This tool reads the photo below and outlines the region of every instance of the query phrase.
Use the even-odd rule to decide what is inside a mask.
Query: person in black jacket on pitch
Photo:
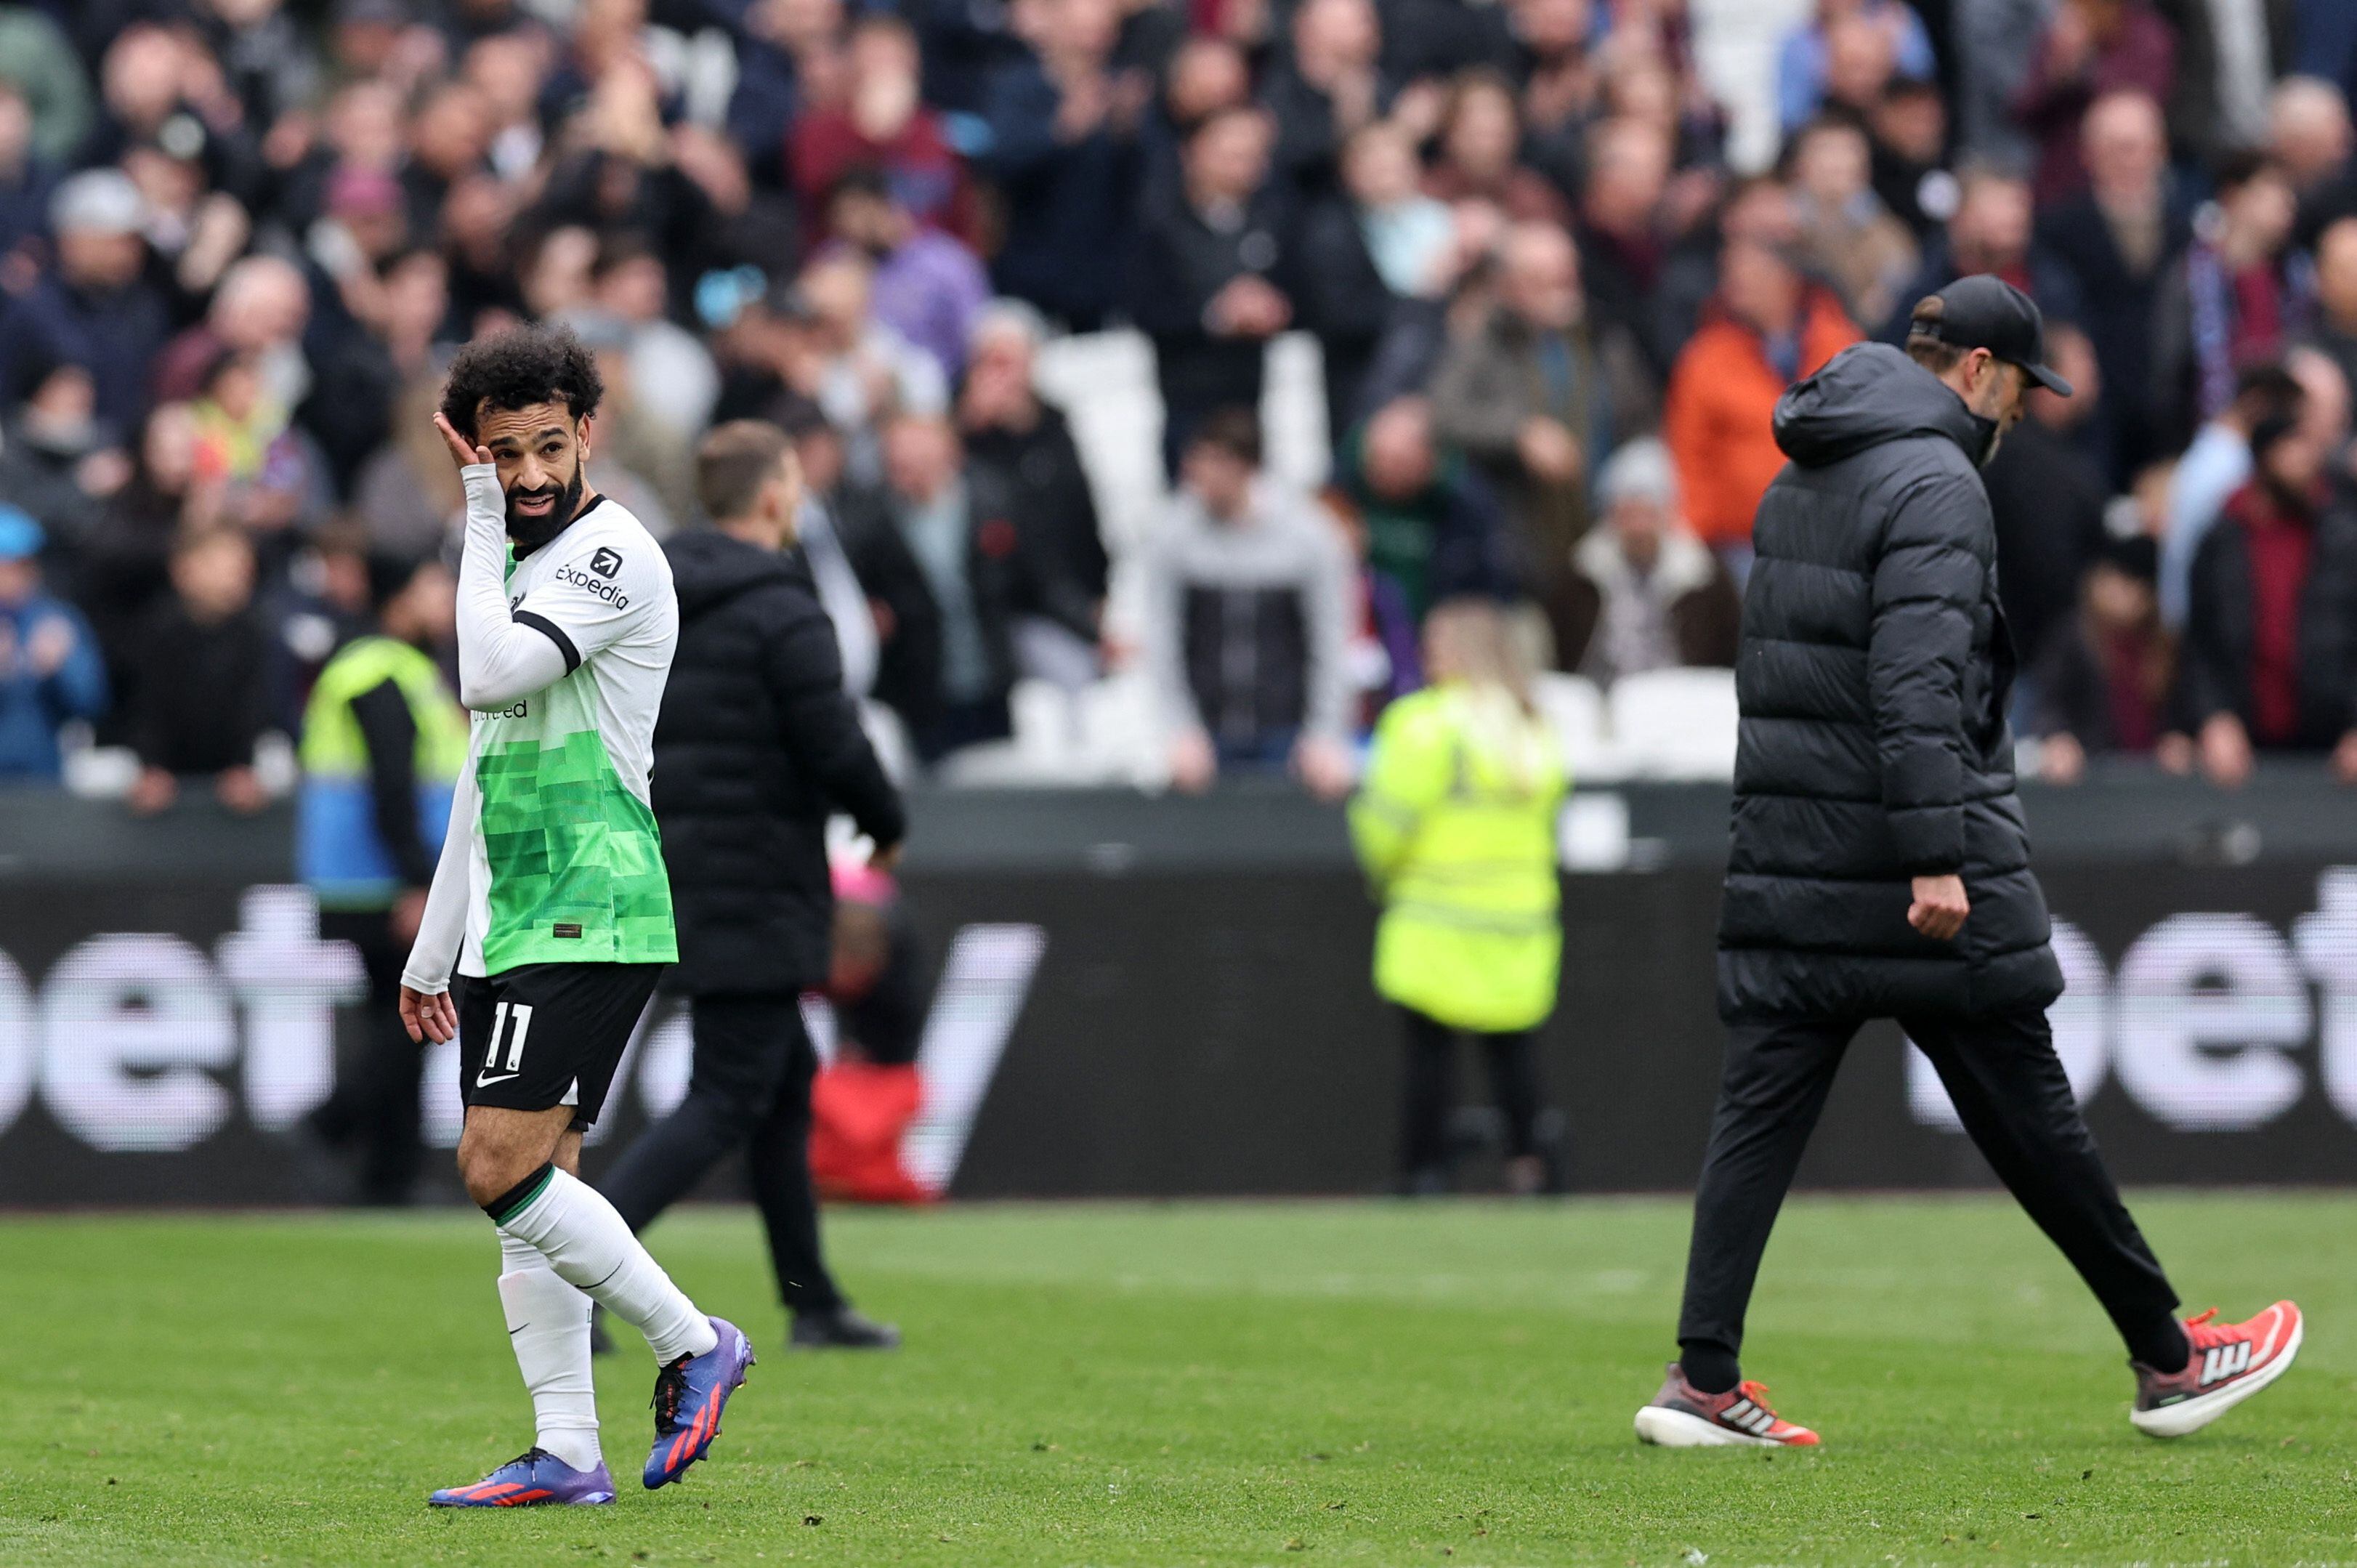
[[[1781,398],[1773,417],[1777,442],[1791,459],[1759,505],[1737,670],[1740,718],[1732,836],[1718,945],[1718,1006],[1729,1028],[1724,1078],[1701,1178],[1678,1336],[1683,1355],[1635,1423],[1641,1439],[1671,1446],[1815,1444],[1817,1434],[1778,1417],[1738,1367],[1746,1309],[1770,1229],[1845,1052],[1864,1021],[1895,1017],[1935,1068],[1968,1133],[1994,1169],[2090,1285],[2127,1344],[2139,1386],[2131,1421],[2155,1437],[2192,1432],[2282,1374],[2300,1341],[2298,1308],[2283,1301],[2243,1325],[2176,1320],[2177,1295],[2120,1199],[2076,1106],[2044,1015],[2062,986],[2015,784],[2013,742],[2004,716],[2016,663],[1996,580],[1996,533],[1979,468],[2020,414],[2030,382],[2066,396],[2072,388],[2046,367],[2039,308],[2014,287],[1985,274],[1962,279],[1916,305],[1905,347],[1854,346]]]
[[[636,1231],[697,1184],[721,1158],[743,1146],[795,1345],[885,1348],[898,1344],[898,1332],[850,1308],[823,1264],[807,1155],[815,1055],[800,1013],[800,993],[824,985],[829,972],[834,895],[824,838],[829,814],[842,810],[873,843],[875,861],[889,865],[905,830],[903,809],[844,692],[835,635],[792,538],[802,487],[787,436],[774,426],[749,421],[723,424],[705,436],[696,459],[699,498],[714,526],[681,533],[666,543],[680,604],[681,635],[655,736],[652,800],[673,885],[681,958],[665,984],[690,998],[695,1041],[690,1088],[677,1110],[634,1142],[600,1187]]]

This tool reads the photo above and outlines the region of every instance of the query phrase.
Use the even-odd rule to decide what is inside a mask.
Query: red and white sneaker
[[[2302,1342],[2305,1323],[2298,1305],[2285,1299],[2243,1324],[2216,1324],[2214,1307],[2184,1323],[2191,1351],[2186,1368],[2168,1375],[2139,1363],[2131,1363],[2139,1385],[2130,1419],[2138,1430],[2157,1438],[2177,1437],[2197,1431],[2273,1382],[2289,1368]]]
[[[1662,1389],[1653,1401],[1637,1412],[1634,1430],[1641,1442],[1673,1448],[1720,1445],[1809,1446],[1821,1443],[1817,1433],[1780,1418],[1770,1405],[1765,1385],[1747,1380],[1732,1391],[1713,1395],[1695,1389],[1686,1379],[1679,1363],[1672,1362]]]

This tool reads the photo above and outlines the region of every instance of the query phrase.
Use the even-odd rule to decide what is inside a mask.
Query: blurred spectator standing
[[[1491,486],[1459,454],[1444,451],[1436,442],[1431,408],[1422,399],[1402,398],[1385,405],[1346,442],[1338,462],[1338,483],[1344,497],[1359,511],[1366,534],[1369,566],[1398,587],[1412,622],[1418,622],[1437,601],[1464,594],[1512,597],[1519,584],[1518,566],[1510,551],[1509,524]]]
[[[1251,771],[1294,768],[1312,793],[1332,800],[1349,789],[1350,681],[1345,657],[1349,633],[1349,564],[1331,526],[1307,499],[1262,477],[1258,424],[1249,409],[1228,408],[1207,414],[1187,444],[1181,486],[1141,560],[1144,657],[1168,728],[1173,783],[1190,792],[1207,788],[1222,769]]]
[[[31,515],[49,536],[47,558],[59,569],[55,585],[70,596],[81,594],[80,566],[109,499],[128,480],[131,466],[117,432],[97,419],[94,381],[81,364],[65,363],[48,369],[14,411],[0,420],[0,496]]]
[[[2305,430],[2319,442],[2337,482],[2343,477],[2357,476],[2342,460],[2352,427],[2352,386],[2335,360],[2316,348],[2302,345],[2292,348],[2284,358],[2284,366],[2300,390],[2300,417]]]
[[[1292,12],[1289,57],[1274,67],[1262,98],[1275,125],[1274,163],[1281,177],[1304,198],[1328,194],[1336,184],[1341,149],[1352,135],[1382,117],[1392,106],[1394,86],[1379,69],[1384,38],[1374,0],[1300,0]]]
[[[1660,289],[1652,306],[1659,341],[1682,346],[1689,339],[1718,289],[1720,262],[1727,246],[1738,240],[1759,242],[1797,253],[1803,242],[1799,207],[1790,188],[1771,174],[1741,179],[1729,189],[1717,208],[1715,222],[1706,222],[1680,242],[1665,264]]]
[[[1435,374],[1432,392],[1433,428],[1443,441],[1466,452],[1506,502],[1529,592],[1543,601],[1559,591],[1570,569],[1570,552],[1590,521],[1587,489],[1592,475],[1619,441],[1648,431],[1655,424],[1655,394],[1639,342],[1623,324],[1589,310],[1581,287],[1577,252],[1561,230],[1536,222],[1510,228],[1501,245],[1496,305],[1449,348]]]
[[[1364,414],[1370,392],[1370,378],[1389,340],[1416,360],[1426,374],[1442,328],[1442,301],[1458,278],[1463,263],[1455,216],[1446,204],[1420,191],[1415,143],[1410,134],[1392,123],[1377,123],[1357,131],[1342,147],[1340,193],[1317,201],[1305,215],[1298,244],[1300,273],[1319,285],[1305,292],[1302,325],[1320,341],[1329,435],[1338,443]]]
[[[827,235],[825,200],[845,175],[861,166],[880,168],[897,199],[920,222],[967,238],[973,233],[972,198],[963,168],[949,144],[939,115],[920,99],[921,63],[916,34],[907,23],[893,16],[875,13],[855,26],[845,47],[845,90],[840,101],[814,102],[791,124],[785,161],[792,186],[802,203],[806,233],[813,240]]]
[[[1477,68],[1460,73],[1451,81],[1442,110],[1435,158],[1425,177],[1427,193],[1450,204],[1475,199],[1491,203],[1513,221],[1561,223],[1570,220],[1570,206],[1562,190],[1534,168],[1521,163],[1521,107],[1512,81],[1495,70]]]
[[[25,104],[31,116],[31,145],[42,158],[59,163],[72,156],[89,135],[94,119],[90,81],[68,38],[43,11],[27,5],[14,5],[0,8],[0,81]]]
[[[2233,395],[2225,408],[2203,424],[2175,466],[2169,487],[2159,573],[2159,600],[2165,623],[2175,632],[2185,627],[2193,561],[2230,497],[2244,486],[2252,472],[2252,434],[2261,424],[2294,418],[2302,396],[2300,388],[2278,361],[2267,360],[2246,368],[2237,374]]]
[[[938,413],[949,405],[948,380],[938,361],[877,318],[872,310],[873,267],[862,255],[837,248],[805,267],[787,308],[791,321],[788,371],[800,383],[792,389],[813,396],[830,422],[846,435],[851,468],[860,479],[874,478],[879,470],[876,443],[880,424],[898,410]]]
[[[14,82],[0,78],[0,255],[16,252],[25,242],[47,232],[48,209],[59,176],[56,162],[36,146],[36,114],[27,96]]]
[[[219,487],[198,485],[195,477],[197,434],[192,413],[185,403],[161,403],[152,412],[138,435],[131,479],[110,497],[104,514],[85,543],[77,572],[80,600],[105,652],[113,707],[99,732],[107,744],[121,742],[127,714],[135,704],[135,691],[141,653],[139,631],[170,593],[168,562],[172,544],[186,518],[210,510],[208,494]]]
[[[2315,321],[2305,340],[2331,358],[2348,381],[2357,385],[2357,215],[2335,220],[2320,232],[2316,242],[2317,312]]]
[[[2302,204],[2302,236],[2311,238],[2323,221],[2346,212],[2341,204],[2347,193],[2340,183],[2350,174],[2352,153],[2357,153],[2357,126],[2352,126],[2351,108],[2338,85],[2313,76],[2290,76],[2275,84],[2268,101],[2267,148],[2286,168]]]
[[[1664,128],[1630,116],[1603,121],[1585,138],[1586,169],[1576,224],[1580,286],[1597,318],[1628,323],[1636,332],[1652,371],[1662,374],[1674,353],[1674,347],[1656,340],[1644,305],[1658,285],[1668,249],[1663,204],[1672,168],[1673,145]]]
[[[221,803],[238,812],[259,810],[266,799],[253,767],[255,747],[267,726],[269,636],[254,608],[255,553],[241,532],[216,524],[184,532],[173,547],[170,561],[171,597],[149,618],[135,645],[140,651],[128,727],[143,769],[128,798],[135,811],[152,814],[172,804],[183,778],[208,777]]]
[[[1346,491],[1329,483],[1315,496],[1315,502],[1341,540],[1351,569],[1346,660],[1353,699],[1351,717],[1353,733],[1370,729],[1384,706],[1420,689],[1424,683],[1419,644],[1419,618],[1397,580],[1371,561],[1369,520]]]
[[[135,185],[119,171],[103,167],[73,174],[58,187],[48,208],[57,263],[0,315],[0,386],[11,397],[22,396],[55,365],[72,362],[86,369],[95,387],[95,416],[119,431],[135,428],[145,412],[151,365],[169,328],[165,304],[143,277],[148,252],[141,231],[146,209]]]
[[[2188,160],[2210,165],[2228,154],[2266,145],[2270,130],[2270,92],[2276,77],[2291,69],[2297,46],[2296,8],[2300,0],[2158,0],[2158,8],[2177,37],[2173,91],[2167,102],[2173,138]]]
[[[1074,690],[1095,679],[1110,566],[1090,481],[1063,413],[1039,396],[1034,379],[1041,327],[1035,314],[1020,305],[1002,304],[984,311],[972,336],[965,380],[958,397],[957,418],[969,462],[1004,495],[1033,601],[1011,627],[1017,664],[1027,672]]]
[[[1857,118],[1863,118],[1879,102],[1900,73],[1892,31],[1862,7],[1836,16],[1825,30],[1825,69],[1820,111]],[[1883,7],[1886,14],[1898,6]]]
[[[1830,40],[1835,34],[1857,23],[1878,32],[1894,70],[1902,77],[1921,81],[1932,78],[1936,66],[1932,43],[1922,20],[1913,8],[1897,0],[1815,0],[1812,20],[1786,34],[1780,46],[1775,70],[1779,117],[1787,134],[1807,123],[1824,106],[1828,84]]]
[[[1138,199],[1130,209],[1134,217],[1174,199],[1182,180],[1184,144],[1193,131],[1218,113],[1252,104],[1252,65],[1243,48],[1226,37],[1199,34],[1187,39],[1172,53],[1157,96],[1139,124],[1139,149],[1143,167]],[[1125,242],[1135,242],[1134,227]]]
[[[318,673],[301,723],[296,854],[299,875],[318,899],[323,936],[354,944],[371,987],[361,1057],[338,1075],[336,1090],[308,1119],[310,1129],[333,1148],[358,1144],[361,1152],[355,1196],[364,1204],[398,1205],[410,1199],[421,1163],[419,1092],[423,1054],[399,1024],[400,972],[417,933],[469,741],[468,719],[436,662],[455,639],[456,577],[440,562],[378,556],[368,563],[374,628],[347,642]]]
[[[16,507],[0,502],[0,782],[55,783],[61,770],[59,729],[68,722],[94,720],[108,703],[103,662],[90,628],[76,609],[44,591],[39,560],[44,532],[32,518]]]
[[[2036,141],[2014,115],[2014,105],[2035,64],[2048,13],[2044,0],[1969,0],[1953,10],[1953,25],[1957,91],[1955,123],[1959,153],[1969,161],[1995,166],[2029,167],[2036,156]]]
[[[1675,461],[1688,520],[1705,543],[1738,560],[1748,559],[1753,512],[1784,460],[1770,427],[1775,403],[1789,387],[1821,367],[1861,335],[1829,290],[1809,281],[1790,257],[1765,244],[1739,240],[1728,243],[1722,261],[1719,293],[1677,360],[1664,402],[1663,435]]]
[[[2040,34],[2030,74],[2015,97],[2014,113],[2040,144],[2035,189],[2040,201],[2061,200],[2082,188],[2087,176],[2080,156],[2081,123],[2090,103],[2106,93],[2133,90],[2163,103],[2169,101],[2177,81],[2177,38],[2147,0],[2061,0]],[[2207,0],[2195,0],[2194,9],[2203,8]]]
[[[844,449],[840,437],[808,399],[786,399],[777,407],[778,422],[794,446],[802,480],[803,506],[794,528],[798,541],[836,636],[846,693],[857,700],[868,697],[876,686],[880,649],[877,619],[830,507],[842,492]]]
[[[717,371],[709,351],[696,337],[667,317],[670,290],[667,263],[642,238],[626,234],[602,242],[591,275],[594,312],[604,317],[628,362],[631,384],[656,392],[646,403],[648,414],[670,426],[683,442],[699,435],[710,423],[719,390]]]
[[[920,759],[931,764],[967,746],[1005,737],[1011,732],[1007,696],[1015,675],[1013,637],[1019,538],[995,476],[967,468],[954,424],[942,413],[906,413],[895,416],[884,430],[885,484],[877,493],[845,496],[838,513],[847,553],[875,604],[882,647],[875,695],[902,718]]]
[[[2357,512],[2331,509],[2323,441],[2294,414],[2279,412],[2260,421],[2251,434],[2252,477],[2230,499],[2194,558],[2183,650],[2181,707],[2195,736],[2203,774],[2221,788],[2236,788],[2249,779],[2255,751],[2335,749],[2335,768],[2344,779],[2357,780],[2357,714],[2351,709],[2352,671],[2357,668]]]
[[[1554,630],[1559,664],[1607,685],[1619,678],[1671,667],[1733,667],[1742,601],[1733,577],[1720,559],[1696,539],[1682,517],[1675,468],[1663,443],[1649,437],[1623,445],[1605,465],[1597,488],[1603,522],[1580,542],[1574,553],[1575,575]]]
[[[2031,671],[2033,708],[2029,732],[2040,738],[2038,772],[2048,783],[2076,784],[2092,757],[2158,754],[2175,770],[2184,769],[2191,749],[2184,736],[2169,734],[2169,703],[2175,677],[2175,643],[2160,619],[2156,585],[2158,553],[2150,537],[2106,541],[2084,580],[2074,613],[2055,629]]]
[[[2111,435],[2112,467],[2105,482],[2115,484],[2169,449],[2160,424],[2169,403],[2156,407],[2152,388],[2154,324],[2162,282],[2191,239],[2190,211],[2169,169],[2166,136],[2159,104],[2141,92],[2121,91],[2099,97],[2084,117],[2082,140],[2089,188],[2040,215],[2037,231],[2040,244],[2072,274],[2081,307],[2078,321],[2092,342],[2105,387],[2104,411]]]
[[[1107,264],[1128,242],[1146,161],[1139,133],[1154,85],[1143,73],[1113,70],[1123,9],[1113,0],[1031,0],[1014,8],[1014,22],[1031,48],[1024,57],[999,67],[990,81],[984,113],[992,137],[983,165],[997,177],[1006,206],[1006,234],[991,266],[997,287],[1078,331],[1096,330],[1120,301],[1118,268]]]
[[[1184,145],[1180,188],[1144,218],[1129,304],[1133,318],[1154,340],[1157,379],[1165,408],[1163,451],[1166,466],[1174,477],[1195,423],[1222,406],[1259,407],[1267,342],[1294,320],[1293,303],[1276,280],[1287,263],[1285,243],[1291,219],[1282,190],[1269,180],[1270,125],[1258,110],[1225,108],[1194,127]]]
[[[873,318],[896,333],[901,340],[931,355],[945,379],[953,380],[962,370],[974,319],[991,296],[987,276],[970,249],[942,231],[922,229],[896,198],[880,170],[857,166],[838,180],[827,204],[831,230],[837,240],[862,252],[873,266],[868,309]]]
[[[1836,283],[1854,321],[1877,322],[1886,319],[1900,305],[1899,293],[1919,270],[1919,249],[1910,232],[1883,205],[1872,186],[1869,145],[1865,133],[1847,121],[1824,120],[1803,126],[1789,145],[1787,154],[1806,257],[1813,270]]]
[[[2031,296],[2047,318],[2077,321],[2083,317],[2076,282],[2069,269],[2035,242],[2034,205],[2029,183],[1990,166],[1969,166],[1957,172],[1956,207],[1941,241],[1926,246],[1923,265],[1912,284],[1900,291],[1896,310],[1878,336],[1889,342],[1904,342],[1913,305],[1962,277],[1981,273],[1995,274]]]
[[[453,520],[463,514],[464,496],[446,446],[429,420],[438,404],[439,388],[431,381],[414,383],[394,404],[394,424],[388,441],[374,453],[355,478],[350,506],[375,548],[400,554],[421,555],[439,549],[451,533]]]
[[[2297,209],[2288,180],[2281,167],[2261,155],[2239,155],[2220,169],[2215,206],[2201,214],[2190,247],[2164,278],[2154,328],[2153,381],[2171,421],[2168,430],[2174,443],[2185,442],[2200,423],[2215,417],[2233,397],[2236,370],[2276,356],[2307,324],[2313,300],[2313,277],[2306,258],[2289,250]]]
[[[1930,238],[1953,209],[1957,182],[1943,164],[1950,124],[1946,102],[1935,82],[1902,78],[1893,81],[1870,115],[1872,183],[1888,209],[1906,223],[1920,242]]]

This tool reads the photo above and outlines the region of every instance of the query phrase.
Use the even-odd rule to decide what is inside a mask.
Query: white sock
[[[597,1192],[563,1170],[551,1166],[542,1186],[498,1221],[500,1230],[543,1252],[554,1273],[644,1334],[659,1363],[666,1365],[683,1355],[699,1356],[713,1349],[718,1339],[709,1322],[652,1258],[612,1206]]]
[[[590,1350],[590,1300],[553,1271],[545,1256],[526,1242],[505,1233],[500,1236],[504,1270],[498,1281],[512,1348],[535,1410],[536,1444],[581,1472],[595,1469],[601,1460]]]

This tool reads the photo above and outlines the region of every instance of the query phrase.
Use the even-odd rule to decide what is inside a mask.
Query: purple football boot
[[[747,1370],[757,1359],[746,1337],[732,1324],[716,1316],[708,1319],[718,1338],[714,1349],[697,1357],[683,1357],[659,1370],[651,1404],[656,1413],[656,1438],[642,1476],[646,1488],[654,1489],[678,1479],[694,1461],[704,1457],[713,1439],[718,1435],[723,1410],[732,1392],[745,1382]]]
[[[536,1446],[470,1486],[437,1490],[429,1497],[429,1506],[457,1508],[504,1508],[549,1505],[593,1505],[611,1503],[615,1497],[614,1483],[602,1459],[591,1471],[578,1471],[556,1456]]]

